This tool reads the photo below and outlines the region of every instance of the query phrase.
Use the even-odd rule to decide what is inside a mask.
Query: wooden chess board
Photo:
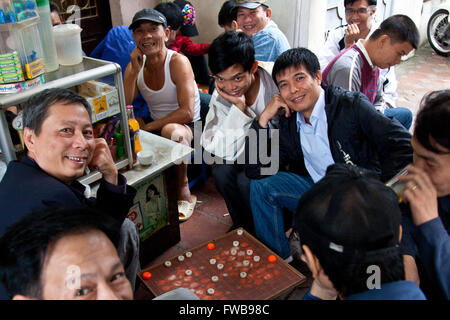
[[[306,280],[305,276],[292,267],[259,241],[243,229],[237,229],[233,231],[169,259],[159,264],[143,270],[138,275],[148,289],[156,296],[180,287],[190,289],[202,300],[261,300],[272,299],[293,288]]]

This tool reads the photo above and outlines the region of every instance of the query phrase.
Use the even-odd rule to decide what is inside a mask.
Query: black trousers
[[[246,177],[243,164],[216,164],[212,166],[212,174],[217,189],[223,197],[225,201],[233,223],[232,229],[241,227],[250,233],[254,233],[253,218],[250,205],[250,180]]]

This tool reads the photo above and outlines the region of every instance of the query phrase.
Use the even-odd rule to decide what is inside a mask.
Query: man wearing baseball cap
[[[375,173],[358,167],[346,164],[336,164],[328,167],[326,176],[305,193],[300,200],[294,218],[294,239],[300,241],[302,260],[306,262],[314,278],[313,284],[303,300],[330,300],[338,297],[348,300],[424,300],[425,296],[414,282],[405,280],[402,258],[399,245],[401,234],[401,215],[397,195],[380,181]]]
[[[257,61],[275,61],[279,55],[290,48],[290,45],[286,37],[278,27],[275,22],[271,20],[272,11],[269,7],[266,0],[249,1],[243,0],[236,0],[236,7],[232,10],[236,10],[238,28],[251,37],[254,43],[255,53],[255,57]]]
[[[194,122],[200,120],[200,104],[199,91],[194,78],[194,74],[190,63],[187,57],[167,48],[165,43],[169,40],[170,29],[167,24],[166,18],[160,11],[145,8],[136,13],[129,27],[133,31],[132,35],[136,45],[130,55],[130,61],[124,73],[124,87],[126,103],[131,104],[139,92],[146,102],[150,112],[150,118],[147,123],[141,117],[136,117],[142,129],[183,144],[190,145],[193,139],[194,127]],[[192,214],[196,201],[195,195],[191,195],[188,184],[187,171],[187,163],[177,164],[178,182],[177,186],[179,215],[182,221],[188,219]]]

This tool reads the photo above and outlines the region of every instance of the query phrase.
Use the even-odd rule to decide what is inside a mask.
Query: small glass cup
[[[398,180],[400,179],[397,179],[401,176],[406,176],[408,173],[409,172],[405,169],[403,169],[387,182],[384,184],[388,187],[392,188],[397,195],[399,199],[399,203],[403,202],[402,201],[402,195],[403,191],[405,188],[405,183]]]

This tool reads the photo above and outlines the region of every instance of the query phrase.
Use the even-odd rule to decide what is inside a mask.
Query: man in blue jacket
[[[250,190],[250,199],[257,237],[288,262],[292,259],[285,231],[283,208],[295,213],[298,201],[304,192],[324,176],[328,166],[337,163],[347,163],[376,171],[385,182],[412,161],[411,135],[399,123],[380,114],[363,94],[331,86],[321,86],[322,79],[318,59],[310,50],[303,48],[296,48],[284,52],[276,61],[272,72],[272,76],[280,91],[282,103],[269,105],[251,125],[258,132],[255,136],[260,140],[256,143],[247,143],[246,148],[250,158],[256,154],[258,161],[252,164],[246,164],[246,174],[251,179]],[[274,142],[267,143],[271,160],[268,164],[265,160],[265,146],[260,137],[269,135],[268,121],[278,115],[280,107],[286,114],[279,119],[279,147],[270,149]],[[273,169],[270,176],[265,172],[277,159],[280,165]]]
[[[398,205],[398,197],[392,190],[384,185],[374,173],[355,166],[343,164],[334,164],[327,169],[326,176],[305,193],[299,202],[294,221],[294,239],[300,242],[302,260],[306,262],[314,278],[311,288],[304,297],[304,300],[327,300],[339,298],[347,300],[424,300],[425,296],[414,282],[405,280],[402,258],[399,245],[401,234],[401,211]]]
[[[401,197],[408,204],[401,207],[404,209],[402,250],[404,255],[406,278],[418,282],[428,299],[450,299],[450,153],[450,90],[430,92],[422,100],[422,106],[417,115],[412,144],[414,152],[414,160],[413,165],[407,167],[408,174],[399,178],[406,185]]]
[[[119,253],[130,280],[134,286],[136,274],[140,267],[138,255],[139,239],[134,224],[126,218],[136,193],[136,189],[126,184],[126,178],[118,172],[106,141],[94,137],[90,114],[91,108],[86,99],[67,89],[47,89],[33,96],[24,107],[23,119],[24,127],[24,142],[28,153],[19,161],[13,161],[8,164],[7,170],[0,184],[0,202],[2,210],[0,217],[0,236],[10,226],[29,213],[39,209],[84,206],[92,207],[104,212],[116,219],[120,228],[116,231],[121,234]],[[86,187],[76,180],[83,175],[87,166],[91,169],[97,168],[102,177],[95,199],[86,193]]]

